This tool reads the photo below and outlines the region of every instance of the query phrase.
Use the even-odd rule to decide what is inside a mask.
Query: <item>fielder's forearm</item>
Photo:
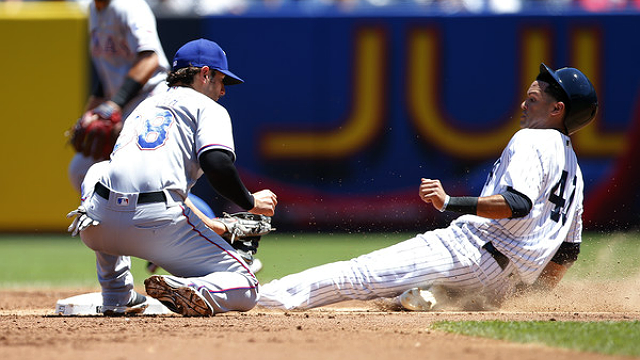
[[[250,210],[254,208],[255,204],[254,197],[246,188],[241,180],[233,161],[232,156],[227,151],[216,149],[209,150],[200,155],[199,162],[206,176],[210,183],[217,192],[224,197],[232,201],[245,210]]]
[[[215,220],[208,217],[197,208],[191,201],[188,197],[184,200],[184,204],[189,207],[192,212],[197,215],[199,219],[205,223],[205,225],[211,229],[219,235],[224,234],[227,230],[223,223]]]
[[[127,76],[132,79],[143,85],[147,83],[151,77],[152,77],[159,65],[159,61],[158,56],[155,52],[151,51],[143,51],[145,52],[138,53],[136,61],[128,73]]]

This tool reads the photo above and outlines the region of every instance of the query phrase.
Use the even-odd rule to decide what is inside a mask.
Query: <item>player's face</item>
[[[527,98],[522,102],[521,107],[523,111],[520,120],[520,124],[521,128],[551,128],[556,127],[551,123],[552,119],[550,115],[554,109],[556,101],[544,91],[548,85],[548,83],[535,80],[531,85],[527,92]]]
[[[207,85],[204,90],[206,95],[217,102],[221,97],[225,95],[225,87],[223,83],[224,78],[226,74],[213,70],[209,74],[209,81]]]
[[[94,0],[94,5],[95,3],[96,10],[101,11],[106,7],[108,6],[109,2],[109,0]]]

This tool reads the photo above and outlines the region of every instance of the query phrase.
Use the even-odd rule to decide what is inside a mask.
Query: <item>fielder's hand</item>
[[[254,214],[258,214],[268,216],[273,216],[275,212],[275,208],[277,204],[277,196],[271,190],[265,189],[252,194],[254,198],[255,205],[254,208],[249,211]]]
[[[229,214],[225,213],[222,218],[214,219],[223,223],[227,229],[225,233],[221,235],[224,239],[228,241],[232,244],[236,240],[241,240],[249,238],[259,239],[262,235],[265,235],[276,229],[271,227],[271,218],[263,215],[254,214],[247,212],[239,212],[241,213]]]
[[[77,209],[67,214],[67,218],[75,217],[72,223],[68,228],[68,232],[71,232],[73,237],[74,237],[81,231],[93,225],[94,226],[99,225],[100,222],[88,216],[86,210],[83,206],[79,206]]]

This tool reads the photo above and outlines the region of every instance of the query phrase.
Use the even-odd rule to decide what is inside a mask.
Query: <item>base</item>
[[[58,300],[56,304],[55,314],[59,315],[67,316],[76,315],[101,315],[102,300],[102,296],[100,292],[90,293],[82,294],[67,298]],[[171,314],[172,312],[156,299],[147,296],[147,302],[149,305],[141,315]]]

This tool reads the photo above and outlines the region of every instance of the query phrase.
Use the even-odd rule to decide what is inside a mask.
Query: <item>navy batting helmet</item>
[[[597,96],[594,87],[586,76],[576,68],[563,68],[553,71],[543,63],[540,66],[540,72],[536,79],[542,81],[549,83],[551,87],[559,88],[557,92],[558,100],[564,102],[567,110],[565,115],[564,122],[567,134],[571,135],[591,122],[595,116],[598,106]]]

